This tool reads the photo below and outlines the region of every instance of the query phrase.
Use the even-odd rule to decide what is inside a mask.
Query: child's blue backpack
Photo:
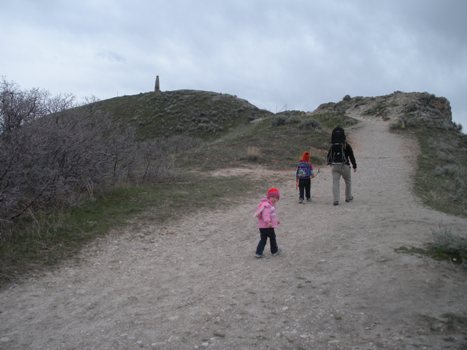
[[[312,172],[310,164],[307,162],[302,161],[298,163],[297,172],[296,170],[296,175],[299,179],[303,179],[310,178],[312,174]]]

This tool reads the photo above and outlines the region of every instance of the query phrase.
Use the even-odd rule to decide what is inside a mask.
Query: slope
[[[216,349],[310,349],[457,349],[467,346],[465,291],[467,287],[464,270],[423,257],[395,253],[397,247],[416,245],[430,240],[432,230],[440,224],[458,231],[466,227],[467,221],[425,208],[411,193],[417,145],[415,141],[387,131],[390,123],[368,118],[349,131],[359,166],[358,171],[353,177],[355,201],[336,207],[331,206],[330,173],[326,168],[313,184],[313,203],[299,206],[291,172],[256,169],[250,176],[260,176],[270,185],[277,185],[283,190],[279,208],[283,225],[278,231],[279,243],[284,252],[281,256],[256,260],[253,255],[258,236],[251,213],[262,193],[233,208],[201,212],[161,226],[142,223],[127,227],[125,231],[96,242],[82,253],[82,263],[75,265],[71,263],[42,277],[0,291],[0,347],[11,349],[126,349],[134,347],[165,349],[211,348]]]

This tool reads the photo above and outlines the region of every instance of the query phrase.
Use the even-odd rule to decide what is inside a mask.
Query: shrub
[[[283,116],[276,116],[272,118],[271,124],[274,128],[275,127],[281,126],[286,124],[286,122],[287,118]]]
[[[285,124],[297,124],[301,122],[301,118],[297,116],[290,116],[290,117],[286,119]]]
[[[441,226],[437,229],[432,231],[433,237],[433,241],[425,245],[425,248],[409,247],[400,247],[395,249],[395,251],[400,253],[417,254],[428,256],[437,260],[448,260],[455,264],[462,264],[467,266],[467,239],[456,234],[453,234],[451,228],[441,227]]]
[[[429,244],[429,250],[433,253],[435,257],[442,259],[449,259],[456,263],[462,263],[463,261],[467,261],[467,239],[456,234],[454,234],[450,228],[444,228],[440,226],[437,230],[432,230],[433,238],[433,242]]]
[[[317,121],[313,119],[309,119],[302,122],[299,127],[301,129],[321,129],[321,124]]]
[[[58,207],[69,207],[80,203],[83,198],[91,197],[125,183],[139,183],[159,180],[171,176],[171,170],[174,166],[171,154],[187,149],[195,143],[190,137],[175,137],[138,141],[132,128],[120,129],[116,128],[110,115],[99,112],[87,114],[78,113],[58,114],[42,118],[9,133],[7,137],[0,138],[0,229],[15,223],[22,215],[33,216],[36,211],[48,211]]]

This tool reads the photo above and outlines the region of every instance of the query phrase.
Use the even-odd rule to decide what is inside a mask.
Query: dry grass
[[[257,161],[260,157],[261,156],[261,152],[259,148],[255,146],[248,146],[246,151],[247,155],[247,159],[250,161]]]

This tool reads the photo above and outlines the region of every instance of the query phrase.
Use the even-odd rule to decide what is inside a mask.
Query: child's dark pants
[[[311,179],[309,178],[305,179],[299,179],[299,199],[304,199],[304,194],[306,195],[306,199],[310,199],[311,195],[310,193],[311,183]]]
[[[256,254],[261,255],[262,255],[267,242],[268,237],[270,239],[270,243],[271,253],[274,254],[278,252],[278,246],[276,240],[276,235],[274,229],[275,228],[261,228],[259,229],[260,233],[260,237],[261,237],[257,247]]]

